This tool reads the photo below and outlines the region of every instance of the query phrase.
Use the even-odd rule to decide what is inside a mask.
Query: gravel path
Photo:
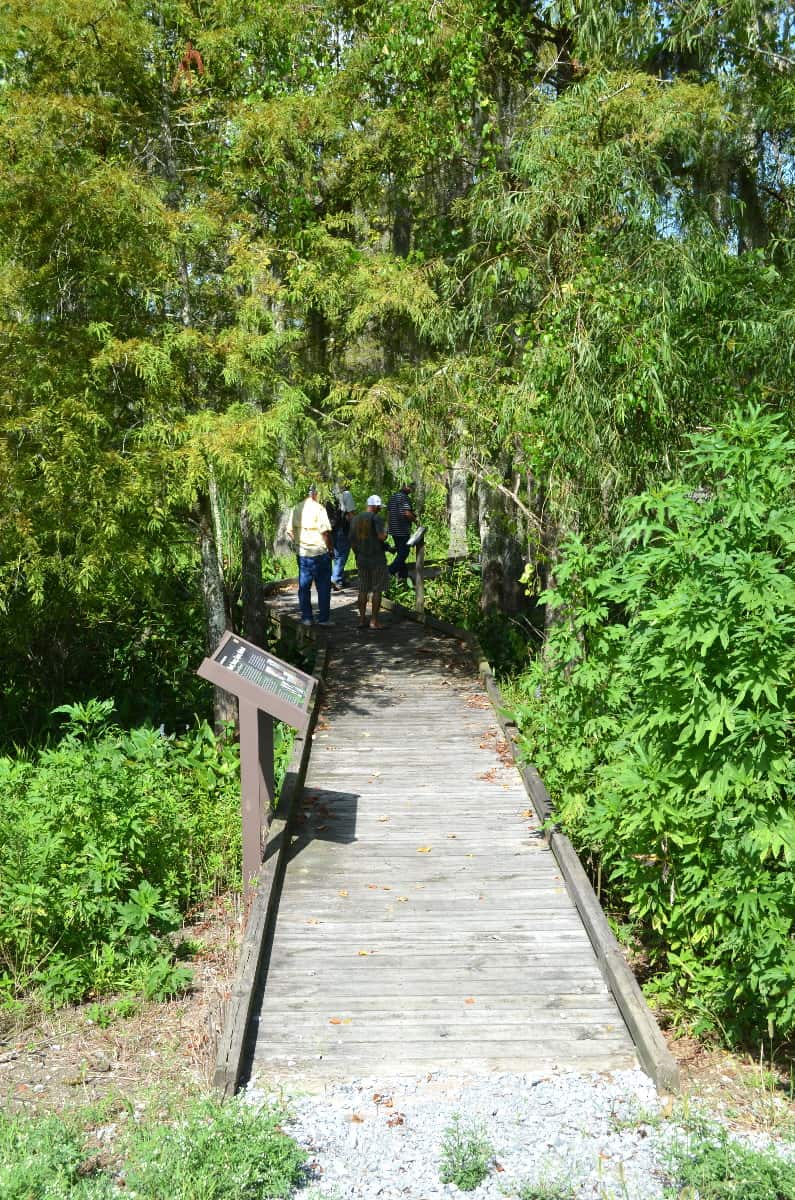
[[[524,1193],[523,1200],[659,1200],[664,1194],[666,1149],[676,1130],[660,1116],[668,1115],[649,1078],[637,1069],[604,1075],[567,1073],[538,1075],[504,1074],[454,1079],[439,1072],[399,1080],[359,1079],[310,1095],[274,1093],[250,1084],[246,1097],[255,1104],[276,1099],[286,1103],[292,1117],[284,1128],[309,1152],[311,1185],[304,1195],[343,1200],[424,1200],[463,1195],[455,1185],[440,1183],[440,1152],[445,1135],[457,1117],[460,1131],[483,1134],[492,1148],[489,1175],[471,1194],[476,1200],[495,1200]]]

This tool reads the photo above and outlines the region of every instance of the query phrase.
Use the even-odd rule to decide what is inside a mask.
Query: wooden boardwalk
[[[248,1049],[251,1075],[268,1082],[294,1077],[310,1088],[326,1080],[443,1070],[458,1075],[484,1070],[611,1069],[637,1065],[635,1049],[616,1005],[601,976],[592,947],[535,817],[465,646],[386,612],[384,631],[357,631],[351,592],[346,599],[334,596],[327,697],[315,734],[311,760]],[[287,592],[274,602],[294,613],[296,594]]]

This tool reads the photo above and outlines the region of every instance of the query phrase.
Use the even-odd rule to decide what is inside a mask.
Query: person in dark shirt
[[[358,574],[358,594],[359,628],[383,629],[378,620],[382,594],[388,586],[389,579],[384,544],[387,535],[383,519],[380,514],[382,502],[378,494],[368,497],[366,510],[353,518],[350,529],[350,543],[356,559]],[[366,612],[368,595],[372,596],[372,619],[368,622]]]
[[[411,524],[415,518],[410,499],[411,484],[403,484],[398,492],[391,497],[388,503],[388,530],[396,549],[395,557],[389,566],[389,574],[406,581],[408,577],[406,562],[409,553],[408,542],[411,532]]]

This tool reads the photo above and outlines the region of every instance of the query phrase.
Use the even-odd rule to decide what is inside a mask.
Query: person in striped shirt
[[[411,532],[411,525],[415,518],[411,505],[410,494],[413,485],[406,483],[390,499],[387,506],[388,524],[388,531],[396,549],[395,557],[389,566],[389,574],[405,581],[408,577],[406,562],[409,553],[408,542]]]

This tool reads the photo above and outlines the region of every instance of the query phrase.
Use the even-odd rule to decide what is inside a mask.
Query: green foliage
[[[590,548],[572,538],[558,572],[558,589],[546,598],[559,614],[544,660],[523,680],[526,698],[518,713],[528,748],[557,801],[558,815],[579,846],[597,855],[612,898],[640,923],[656,977],[652,986],[662,1001],[683,1008],[704,1027],[723,1027],[740,1036],[791,1035],[795,1027],[792,861],[795,856],[795,752],[791,735],[795,704],[791,684],[795,667],[795,445],[784,433],[780,419],[755,408],[713,432],[693,437],[684,481],[641,496],[627,507],[628,520],[618,546]]]
[[[125,1191],[144,1200],[198,1200],[273,1200],[291,1195],[300,1178],[305,1155],[294,1142],[279,1130],[283,1114],[275,1110],[256,1111],[253,1107],[234,1101],[224,1105],[208,1100],[194,1101],[163,1125],[162,1118],[148,1117],[115,1148],[122,1153],[122,1164],[106,1165],[89,1149],[89,1144],[76,1119],[16,1117],[0,1111],[0,1192],[5,1200],[67,1200],[106,1200],[120,1194],[116,1178],[121,1177]]]
[[[425,608],[436,617],[475,633],[479,639],[489,662],[498,674],[514,673],[526,665],[534,635],[528,623],[521,617],[511,618],[500,612],[484,612],[481,603],[481,574],[477,564],[462,562],[441,567],[435,577],[428,579],[425,586]],[[413,591],[400,600],[409,607],[413,607]]]
[[[495,1151],[487,1138],[483,1129],[473,1124],[464,1123],[459,1117],[454,1117],[453,1122],[444,1133],[440,1153],[440,1179],[442,1183],[454,1183],[461,1191],[472,1191],[487,1178]]]
[[[674,1146],[671,1171],[676,1183],[665,1192],[670,1198],[697,1197],[701,1200],[795,1200],[795,1162],[772,1149],[758,1150],[732,1140],[723,1128],[715,1127],[705,1135]]]
[[[167,1195],[175,1200],[190,1200],[199,1195],[207,1200],[272,1200],[290,1196],[301,1175],[305,1154],[280,1128],[282,1113],[257,1110],[240,1102],[220,1103],[208,1100],[193,1106],[186,1115],[168,1125],[148,1125],[132,1141],[125,1170],[126,1187],[145,1200],[156,1200]]]
[[[92,1167],[82,1134],[73,1124],[55,1116],[34,1119],[15,1117],[4,1111],[0,1111],[0,1193],[7,1200],[72,1200],[108,1200],[117,1193],[112,1179],[104,1173],[99,1173]]]
[[[133,990],[155,1000],[183,991],[191,972],[177,963],[167,934],[177,928],[187,907],[216,888],[236,886],[240,859],[239,786],[236,748],[220,743],[205,723],[182,737],[166,737],[146,726],[126,732],[110,724],[112,701],[93,701],[61,708],[69,719],[61,742],[29,759],[0,758],[0,983],[4,995],[13,996],[38,988],[50,1002],[61,1003],[120,990]]]
[[[148,574],[134,590],[121,575],[101,594],[77,596],[62,587],[51,586],[45,606],[37,605],[21,588],[8,598],[0,623],[4,635],[0,642],[0,750],[44,742],[56,733],[59,722],[52,717],[53,709],[65,699],[81,701],[100,694],[113,694],[120,723],[126,727],[143,723],[162,724],[170,731],[192,725],[196,713],[210,716],[211,695],[194,671],[206,651],[200,605],[192,577],[194,572],[183,552],[180,563],[153,554]]]

